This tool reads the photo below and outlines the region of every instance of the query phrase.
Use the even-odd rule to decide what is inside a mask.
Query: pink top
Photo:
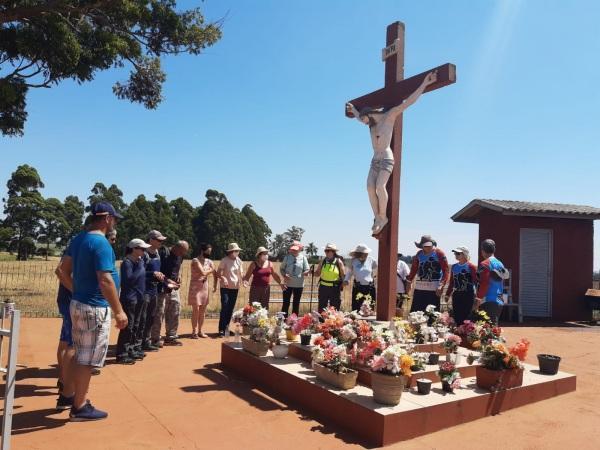
[[[232,259],[227,256],[221,260],[218,271],[219,271],[221,276],[227,280],[227,283],[223,283],[222,279],[220,282],[222,288],[235,289],[239,289],[240,287],[242,276],[241,272],[242,270],[242,262],[240,258]]]

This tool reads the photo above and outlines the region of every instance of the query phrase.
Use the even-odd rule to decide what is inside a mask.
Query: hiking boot
[[[71,409],[73,406],[73,401],[74,397],[73,396],[69,397],[67,397],[61,394],[59,394],[56,405],[56,410],[58,411],[62,411],[67,409]]]
[[[106,412],[96,409],[90,402],[86,402],[80,409],[76,409],[72,406],[70,413],[70,421],[75,422],[90,421],[99,420],[107,418],[108,414]]]
[[[146,352],[157,352],[159,349],[159,347],[153,344],[146,344],[141,348]]]
[[[164,345],[169,346],[182,346],[183,344],[181,342],[174,338],[168,338],[164,340]]]
[[[123,356],[125,357],[117,357],[116,359],[116,363],[118,364],[127,365],[131,365],[135,364],[136,360],[135,359],[128,356]]]

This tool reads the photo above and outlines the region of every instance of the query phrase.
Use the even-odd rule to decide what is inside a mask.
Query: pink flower
[[[371,367],[373,371],[380,371],[386,367],[386,363],[385,359],[381,356],[378,356],[374,357],[371,363]]]

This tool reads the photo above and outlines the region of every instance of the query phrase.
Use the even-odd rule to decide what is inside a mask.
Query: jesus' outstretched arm
[[[386,113],[386,117],[385,120],[395,121],[398,116],[405,110],[417,101],[418,99],[429,85],[437,81],[437,71],[433,71],[428,73],[419,87],[403,102],[401,104],[389,109]]]
[[[346,106],[346,111],[352,114],[353,117],[363,123],[363,121],[361,120],[359,111],[356,108],[352,103],[347,103]]]

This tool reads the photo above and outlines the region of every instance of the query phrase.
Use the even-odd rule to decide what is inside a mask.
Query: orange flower
[[[482,347],[481,346],[481,342],[478,340],[474,341],[473,341],[471,345],[474,349]]]

